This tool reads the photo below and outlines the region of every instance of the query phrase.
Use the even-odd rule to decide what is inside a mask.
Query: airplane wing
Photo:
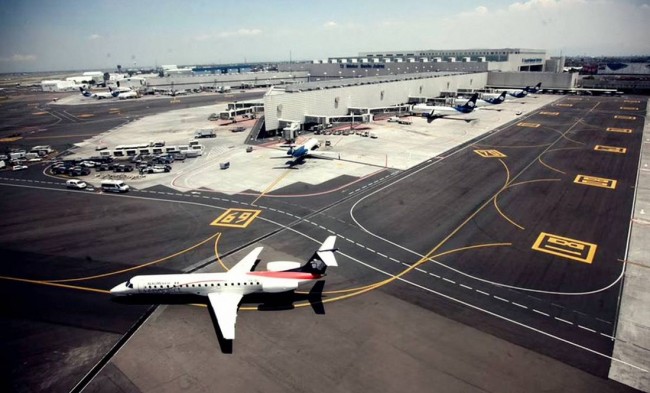
[[[253,250],[245,257],[239,262],[231,269],[230,268],[229,273],[245,273],[250,272],[253,268],[256,261],[263,248],[264,247],[258,247]]]
[[[309,156],[314,158],[327,159],[333,160],[336,159],[340,159],[340,153],[331,151],[323,151],[319,150],[317,151],[313,151],[309,153]]]
[[[235,327],[237,315],[238,305],[244,295],[233,293],[209,293],[208,296],[210,304],[214,311],[222,334],[225,339],[232,340],[235,338]]]

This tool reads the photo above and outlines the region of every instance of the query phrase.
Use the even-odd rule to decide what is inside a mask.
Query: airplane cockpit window
[[[125,285],[126,285],[127,288],[133,289],[133,284],[129,281],[131,280],[128,280]]]

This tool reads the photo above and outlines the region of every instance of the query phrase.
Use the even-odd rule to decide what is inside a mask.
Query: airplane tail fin
[[[502,92],[500,96],[497,99],[498,102],[502,102],[505,101],[506,96],[507,92],[505,91],[503,92]]]
[[[329,236],[321,245],[319,249],[315,252],[306,264],[300,268],[300,271],[308,273],[324,274],[328,266],[338,266],[335,256],[335,252],[339,249],[333,248],[336,240],[336,236]]]
[[[474,108],[476,105],[476,100],[478,100],[478,93],[474,93],[470,99],[465,103],[465,107],[468,108]]]

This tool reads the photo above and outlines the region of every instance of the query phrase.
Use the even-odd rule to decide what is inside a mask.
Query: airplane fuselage
[[[141,294],[180,295],[195,295],[206,296],[210,293],[235,293],[243,295],[266,292],[271,293],[291,291],[297,288],[300,283],[319,279],[323,275],[299,272],[264,272],[251,272],[239,274],[217,273],[182,274],[162,275],[148,275],[136,276],[112,289],[111,294],[120,296]]]

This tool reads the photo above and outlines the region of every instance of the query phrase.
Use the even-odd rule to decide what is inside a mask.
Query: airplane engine
[[[298,282],[294,280],[274,280],[271,282],[263,282],[263,291],[269,293],[273,293],[284,292],[294,290],[298,287]]]
[[[293,262],[281,261],[279,262],[271,262],[267,263],[267,270],[273,272],[277,272],[286,271],[298,268],[301,266],[299,262]]]

